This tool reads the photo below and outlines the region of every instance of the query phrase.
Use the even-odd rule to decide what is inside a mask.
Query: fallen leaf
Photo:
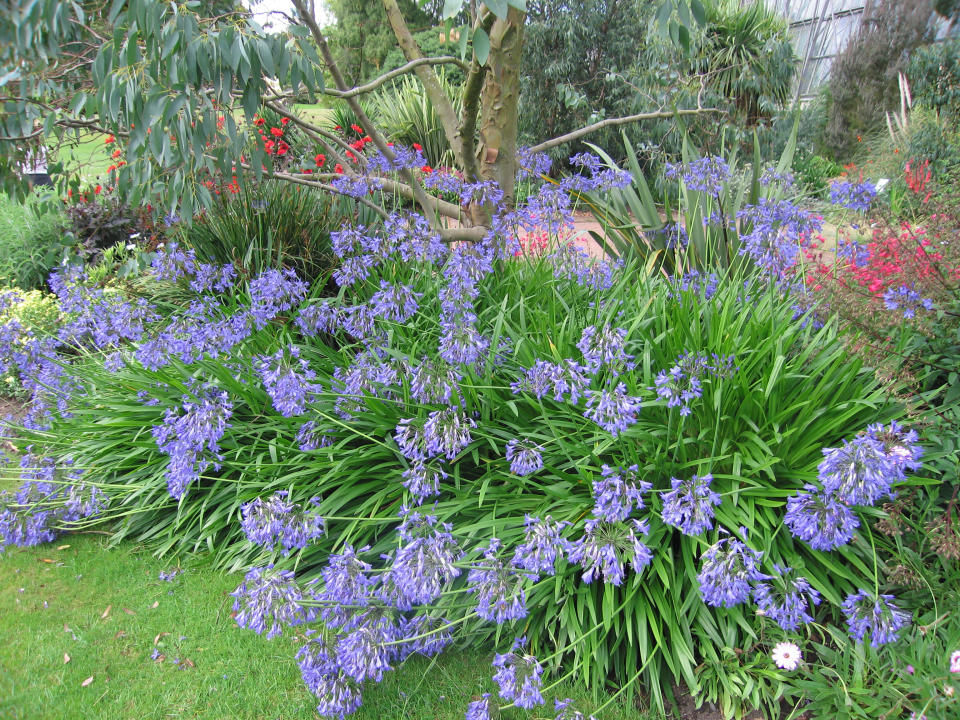
[[[81,687],[86,687],[93,683],[94,677],[90,676],[81,683]]]
[[[51,564],[55,562],[53,559],[45,558],[41,558],[41,561],[45,563],[51,563]]]
[[[126,636],[126,632],[122,630],[119,630],[115,635],[115,639],[118,639]]]
[[[183,660],[183,664],[194,669],[195,665],[190,659],[186,658]]]
[[[112,605],[108,605],[106,609],[104,611],[101,616],[101,619],[106,619],[109,615],[112,608]]]
[[[65,622],[63,626],[63,631],[68,633],[71,632],[72,632],[68,625]]]
[[[65,664],[69,663],[71,659],[69,655],[66,653],[64,653],[64,664]]]
[[[153,644],[156,645],[161,637],[162,637],[166,636],[170,634],[169,632],[162,632],[158,634],[157,634],[155,638],[154,639]]]
[[[159,601],[155,601],[150,607],[150,609],[154,609],[158,607],[159,605]]]
[[[66,549],[72,547],[68,544],[64,544],[66,545],[61,545],[56,548],[58,551]]]
[[[129,615],[136,615],[135,611],[132,610],[128,608],[123,608],[124,612]]]

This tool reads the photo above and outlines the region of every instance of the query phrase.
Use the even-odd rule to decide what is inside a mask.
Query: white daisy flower
[[[797,669],[801,662],[801,655],[800,648],[795,644],[791,642],[780,642],[774,648],[771,654],[771,658],[777,666],[783,669],[791,671]]]

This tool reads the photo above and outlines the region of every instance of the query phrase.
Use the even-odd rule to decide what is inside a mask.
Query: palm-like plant
[[[731,101],[740,115],[752,126],[770,115],[777,105],[782,105],[788,100],[798,61],[787,33],[787,21],[758,0],[743,7],[733,0],[717,0],[705,4],[706,22],[700,39],[698,59],[694,63],[696,71],[706,77],[709,87]]]

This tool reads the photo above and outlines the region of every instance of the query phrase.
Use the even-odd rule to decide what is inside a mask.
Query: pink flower
[[[960,673],[960,650],[956,650],[951,654],[950,661],[950,673]]]

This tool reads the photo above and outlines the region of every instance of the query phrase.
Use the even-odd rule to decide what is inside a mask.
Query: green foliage
[[[939,179],[960,168],[960,134],[954,121],[947,115],[939,115],[923,107],[917,107],[911,112],[907,146],[904,150],[908,159],[915,163],[929,160],[932,172]]]
[[[616,117],[636,112],[636,92],[625,76],[633,74],[647,47],[647,27],[652,19],[653,5],[632,0],[590,0],[571,4],[541,3],[531,6],[524,30],[524,50],[519,117],[522,142],[531,145],[607,117]],[[620,152],[619,130],[612,128],[591,136],[590,140],[615,155]],[[586,149],[582,140],[549,151],[556,160]]]
[[[338,63],[348,82],[355,84],[361,84],[389,69],[386,62],[389,54],[397,48],[397,40],[391,28],[381,0],[328,0],[327,5],[337,21],[328,31],[331,45]],[[434,18],[419,8],[419,4],[413,0],[399,0],[398,5],[409,26],[417,28],[428,26],[434,22]]]
[[[793,165],[796,180],[806,192],[817,198],[826,199],[829,188],[828,180],[838,177],[843,171],[843,167],[838,163],[819,155],[811,154],[807,152],[798,152],[795,157]]]
[[[745,5],[729,0],[716,0],[705,4],[706,21],[699,44],[699,53],[694,64],[695,70],[704,76],[713,90],[732,103],[738,118],[749,126],[757,125],[761,120],[770,118],[775,110],[787,103],[798,61],[787,32],[787,21],[762,2],[758,1]]]
[[[554,277],[551,263],[505,262],[481,284],[475,305],[479,323],[493,329],[492,348],[506,335],[517,339],[515,349],[501,364],[491,360],[461,383],[462,402],[481,413],[470,449],[450,464],[451,477],[435,511],[464,533],[469,546],[494,534],[509,546],[521,538],[523,514],[577,519],[591,503],[591,483],[603,463],[640,466],[640,475],[663,491],[673,476],[710,471],[726,500],[718,512],[719,523],[732,531],[749,525],[751,543],[769,561],[799,566],[832,605],[870,573],[862,541],[834,555],[811,551],[781,530],[785,499],[813,477],[824,446],[834,445],[868,424],[900,413],[870,375],[848,357],[831,324],[817,331],[794,320],[790,303],[760,283],[736,274],[721,279],[716,295],[707,301],[697,292],[674,293],[672,285],[634,265],[622,273],[602,304],[597,293]],[[328,534],[296,558],[301,578],[312,578],[331,550],[346,542],[384,553],[394,542],[392,530],[405,493],[398,477],[404,466],[391,437],[400,418],[430,410],[411,401],[404,384],[389,401],[367,398],[364,411],[346,423],[331,410],[336,393],[323,392],[310,413],[335,435],[331,447],[301,452],[295,439],[302,418],[281,418],[273,410],[251,360],[296,340],[324,388],[336,388],[335,372],[349,365],[360,346],[299,337],[288,320],[257,331],[228,358],[148,371],[135,362],[114,373],[92,358],[79,358],[72,369],[87,390],[49,432],[23,435],[91,470],[113,497],[109,518],[117,536],[150,540],[158,550],[210,548],[226,566],[265,561],[264,554],[241,540],[238,522],[240,504],[283,488],[297,501],[319,496],[318,511],[330,520]],[[668,705],[670,684],[680,681],[731,709],[769,699],[779,681],[757,657],[770,642],[748,609],[708,610],[697,599],[696,559],[718,531],[705,538],[679,537],[652,515],[649,543],[654,550],[653,565],[618,586],[580,583],[578,568],[567,565],[529,590],[526,633],[538,654],[573,643],[565,657],[552,663],[597,689],[609,679],[628,682],[640,666],[654,706]],[[657,401],[646,403],[636,427],[620,441],[585,420],[579,407],[511,393],[509,383],[538,358],[578,357],[575,346],[585,324],[621,323],[628,329],[638,368],[622,377],[639,394],[684,351],[735,355],[738,369],[732,378],[707,383],[693,414],[685,418]],[[222,468],[206,474],[179,503],[169,498],[164,475],[167,463],[149,429],[161,424],[166,409],[179,406],[194,377],[226,389],[235,405],[230,425],[221,441]],[[436,346],[437,318],[421,313],[406,325],[391,325],[392,347],[414,358]],[[524,437],[544,445],[544,470],[526,478],[505,472],[500,450],[510,437]],[[384,265],[384,276],[431,296],[437,292],[438,276],[417,266]],[[490,628],[470,622],[467,626],[475,642],[489,636]],[[624,321],[613,318],[621,306],[636,309]],[[159,400],[157,407],[142,404],[139,391]],[[734,657],[719,653],[723,646],[744,651]]]
[[[434,167],[455,167],[455,161],[451,148],[433,104],[419,82],[411,76],[404,76],[389,88],[373,98],[373,109],[380,121],[380,126],[392,140],[410,147],[415,143],[421,145],[430,165]],[[441,72],[439,76],[441,86],[450,99],[458,115],[462,100],[455,85]]]
[[[26,289],[43,288],[51,269],[59,263],[70,240],[65,237],[66,217],[48,204],[37,202],[36,198],[29,198],[23,203],[0,193],[0,289],[14,286]]]
[[[453,31],[448,35],[443,27],[438,27],[414,32],[413,36],[425,57],[460,56],[458,37]],[[380,73],[385,73],[401,66],[406,63],[406,59],[399,47],[394,47],[384,57]],[[452,87],[461,88],[465,80],[464,71],[457,65],[447,65],[445,71],[446,79]]]
[[[341,214],[338,204],[330,195],[274,181],[241,185],[237,193],[221,193],[214,205],[193,225],[182,227],[179,234],[186,245],[193,248],[203,260],[218,264],[234,264],[244,275],[253,276],[269,268],[294,267],[302,277],[312,280],[327,275],[335,265],[330,243],[330,232],[340,229],[350,219]]]
[[[914,101],[955,119],[960,115],[960,38],[955,38],[920,47],[912,51],[906,73],[909,81]]]
[[[828,117],[823,140],[826,148],[839,160],[849,160],[857,148],[858,136],[864,137],[883,127],[886,111],[897,109],[900,104],[898,74],[906,70],[909,52],[932,39],[929,21],[931,8],[927,2],[904,3],[897,0],[882,0],[865,12],[858,31],[833,61],[830,79]]]

